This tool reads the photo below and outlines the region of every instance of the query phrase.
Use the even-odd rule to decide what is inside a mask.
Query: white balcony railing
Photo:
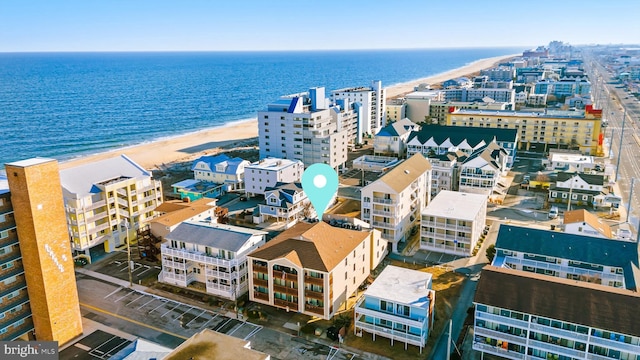
[[[228,260],[213,256],[209,255],[205,253],[193,251],[189,251],[185,249],[174,249],[169,247],[165,245],[161,245],[161,253],[164,255],[181,258],[194,261],[211,265],[219,266],[229,268],[236,266],[236,267],[241,263],[247,261],[245,256],[238,257],[232,260]]]
[[[472,348],[477,351],[482,351],[480,352],[496,355],[503,358],[515,360],[525,359],[525,355],[512,351],[504,349],[500,347],[493,346],[489,344],[477,342],[474,343]]]

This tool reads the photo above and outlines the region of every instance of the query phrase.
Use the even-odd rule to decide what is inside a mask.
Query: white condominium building
[[[431,172],[431,166],[428,160],[420,153],[415,155],[401,163],[381,177],[363,188],[361,192],[361,214],[362,220],[367,222],[372,226],[382,232],[382,237],[391,243],[393,252],[398,252],[398,243],[406,241],[410,235],[413,228],[418,226],[421,212],[430,200]]]
[[[463,193],[444,190],[440,192],[422,212],[421,219],[420,245],[422,249],[461,256],[471,256],[485,225],[486,219],[486,213],[487,197],[483,195]]]
[[[260,158],[273,157],[296,160],[300,160],[307,166],[317,163],[327,164],[336,169],[343,166],[347,159],[347,149],[349,129],[338,123],[337,113],[329,107],[328,99],[325,98],[325,91],[323,87],[313,88],[306,92],[284,96],[275,102],[268,105],[267,110],[258,112]]]
[[[331,96],[331,100],[335,103],[341,99],[347,99],[351,102],[356,104],[357,111],[360,116],[360,124],[361,134],[371,134],[375,135],[384,125],[386,121],[386,98],[385,91],[382,87],[381,81],[372,81],[371,87],[358,87],[346,88],[332,91]]]
[[[146,170],[125,155],[119,156],[59,171],[60,175],[72,249],[76,255],[82,253],[90,257],[92,248],[95,252],[112,252],[118,247],[124,245],[128,228],[130,237],[135,236],[135,230],[145,226],[155,215],[155,209],[162,201],[162,189],[160,181],[154,180],[150,171]]]
[[[162,262],[162,270],[158,277],[159,281],[182,287],[192,287],[234,301],[248,290],[248,279],[247,254],[265,244],[266,232],[240,227],[213,223],[202,221],[200,222],[185,222],[179,225],[167,235],[161,246]]]
[[[245,191],[248,196],[265,195],[267,188],[275,187],[279,183],[292,183],[300,181],[304,169],[304,165],[301,160],[297,160],[274,158],[265,158],[246,166],[244,175]]]

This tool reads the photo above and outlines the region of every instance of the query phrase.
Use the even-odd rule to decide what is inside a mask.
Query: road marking
[[[155,308],[151,310],[148,312],[149,314],[153,312],[154,311],[167,303],[169,301],[164,300],[160,300],[163,302]]]
[[[138,310],[143,307],[152,302],[156,299],[154,298],[152,298],[152,299],[142,305],[135,309]]]
[[[131,304],[144,297],[145,297],[144,293],[143,295],[141,295],[137,298],[131,301],[124,306],[129,306]]]
[[[201,326],[201,328],[205,328],[207,324],[213,320],[217,317],[218,317],[218,314],[213,314],[215,315],[211,318]]]
[[[259,325],[252,324],[250,325],[257,327],[252,331],[248,334],[248,335],[244,337],[244,340],[248,340],[251,337],[258,333],[263,327]]]
[[[192,309],[194,308],[192,307],[191,307],[177,317],[177,319],[181,319],[184,315]],[[182,304],[185,305],[187,304]]]
[[[103,309],[98,308],[81,302],[80,306],[112,316],[122,320],[124,320],[134,324],[148,328],[156,331],[176,337],[186,340],[189,338],[155,327],[126,317],[108,311]]]
[[[134,293],[134,291],[130,291],[132,292],[128,292],[127,294],[116,300],[113,302],[117,302]]]
[[[186,327],[192,322],[198,318],[203,314],[206,312],[207,312],[207,310],[203,310],[200,314],[195,317],[184,326]]]
[[[105,299],[109,297],[117,292],[123,288],[124,287],[118,287],[118,288],[110,293],[106,296],[103,298]]]
[[[139,276],[140,276],[146,272],[150,270],[151,270],[151,269],[147,267],[147,268],[138,274],[136,275]]]
[[[182,304],[178,303],[177,303],[175,307],[170,310],[169,310],[162,315],[161,317],[163,317],[169,313],[170,312],[174,310],[179,306]]]

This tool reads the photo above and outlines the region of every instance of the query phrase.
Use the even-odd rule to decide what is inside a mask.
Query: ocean
[[[329,91],[345,87],[370,85],[372,80],[381,80],[384,87],[433,75],[457,68],[479,59],[522,52],[518,48],[473,48],[463,49],[260,52],[37,53],[0,53],[0,164],[37,156],[63,160],[174,136],[253,118],[270,102],[283,95],[307,91],[310,87],[323,86]]]

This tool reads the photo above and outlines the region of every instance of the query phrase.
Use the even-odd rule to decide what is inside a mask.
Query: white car
[[[558,214],[558,208],[554,206],[549,210],[549,211],[548,215],[549,219],[553,219],[557,218]]]

